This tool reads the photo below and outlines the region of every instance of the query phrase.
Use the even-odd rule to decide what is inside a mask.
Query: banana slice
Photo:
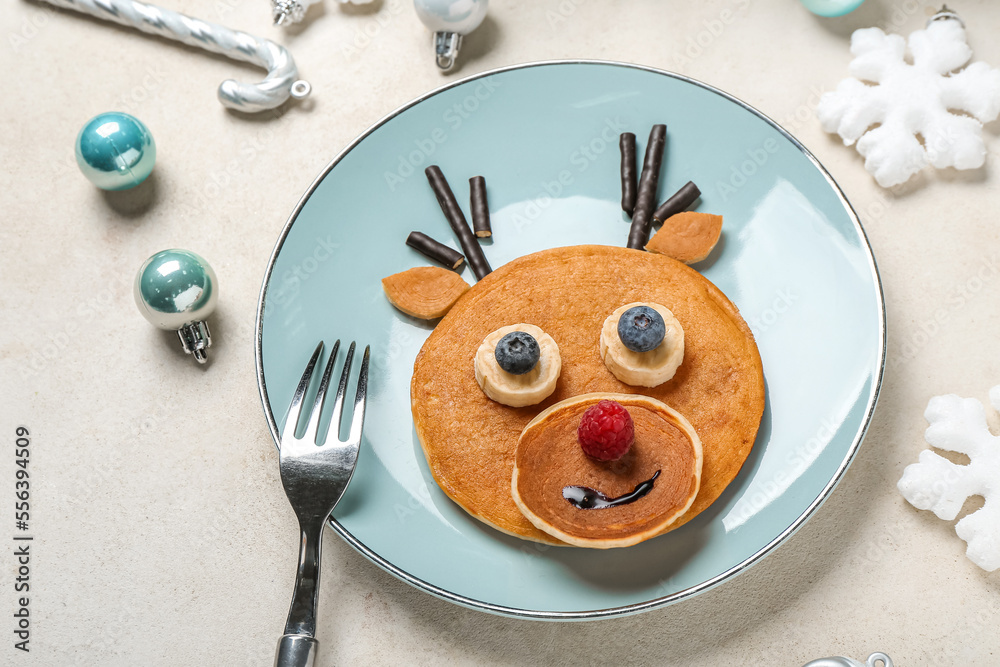
[[[552,338],[537,326],[524,323],[499,328],[485,337],[474,358],[475,375],[477,382],[485,394],[496,402],[513,407],[522,407],[539,403],[554,392],[561,369],[561,359],[558,346]],[[495,357],[495,350],[498,342],[506,335],[518,330],[530,334],[537,341],[540,351],[539,359],[534,368],[525,374],[517,375],[507,372],[500,367]]]
[[[655,387],[671,379],[683,361],[684,349],[684,332],[680,324],[669,309],[660,304],[649,302],[637,302],[621,306],[606,319],[602,328],[600,340],[600,354],[607,367],[618,380],[633,386]],[[634,307],[643,305],[652,308],[660,314],[664,321],[666,329],[664,338],[658,347],[647,352],[635,352],[626,347],[619,338],[618,325],[620,317],[628,310]]]

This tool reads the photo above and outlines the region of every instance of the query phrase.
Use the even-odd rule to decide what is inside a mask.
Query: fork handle
[[[304,635],[283,635],[278,642],[275,658],[274,667],[313,667],[318,649],[318,642],[315,638]]]
[[[299,517],[300,533],[300,550],[295,585],[283,636],[279,640],[276,652],[274,667],[313,667],[319,643],[315,640],[317,607],[320,579],[321,545],[324,526],[329,515],[324,516]]]

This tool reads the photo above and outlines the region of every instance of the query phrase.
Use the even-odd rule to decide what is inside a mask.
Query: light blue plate
[[[356,340],[373,346],[369,409],[357,472],[331,523],[336,532],[373,562],[420,589],[462,605],[506,615],[550,619],[599,618],[633,613],[673,603],[715,586],[755,563],[803,524],[835,487],[858,449],[876,401],[882,375],[885,334],[883,299],[875,262],[859,222],[837,185],[805,148],[764,115],[719,90],[668,72],[608,62],[549,62],[503,69],[462,80],[426,95],[383,119],[338,155],[306,193],[282,231],[267,268],[258,311],[257,369],[263,403],[272,434],[277,437],[298,378],[317,340]],[[659,201],[692,179],[704,192],[698,209],[725,216],[721,245],[698,268],[734,301],[755,333],[763,363],[769,397],[757,442],[739,476],[709,509],[681,529],[631,548],[605,551],[548,547],[504,535],[471,518],[440,491],[431,478],[411,422],[408,387],[414,360],[430,329],[392,309],[382,294],[380,278],[428,262],[403,243],[414,229],[454,245],[449,228],[422,173],[429,164],[440,164],[460,202],[468,202],[468,178],[481,173],[487,180],[495,239],[484,248],[494,268],[528,252],[580,242],[624,246],[629,226],[620,208],[618,133],[635,132],[641,156],[651,125],[668,124],[668,143]]]

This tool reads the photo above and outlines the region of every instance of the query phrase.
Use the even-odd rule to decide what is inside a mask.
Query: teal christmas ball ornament
[[[207,360],[207,348],[211,346],[211,334],[206,320],[216,307],[218,299],[218,280],[212,267],[200,256],[187,250],[169,249],[154,254],[143,263],[136,276],[134,284],[134,296],[137,307],[145,318],[152,324],[161,329],[177,331],[184,350],[202,364]]]
[[[836,17],[848,14],[856,9],[862,4],[864,0],[800,0],[803,5],[810,11],[820,16],[829,17]]]
[[[83,174],[98,188],[115,191],[129,189],[142,183],[152,172],[156,158],[156,147],[152,135],[143,123],[131,115],[120,112],[107,112],[94,117],[81,130],[77,138],[75,152],[78,165]]]

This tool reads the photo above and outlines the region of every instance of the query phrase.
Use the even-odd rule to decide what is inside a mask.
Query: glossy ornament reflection
[[[77,164],[85,176],[98,188],[114,191],[129,189],[142,183],[152,172],[156,159],[156,145],[150,132],[142,122],[129,114],[118,112],[107,112],[92,118],[82,129],[77,138],[75,150]]]
[[[149,322],[160,329],[177,331],[184,350],[201,363],[207,362],[207,350],[211,345],[211,335],[206,319],[215,309],[218,299],[217,277],[211,266],[200,256],[187,250],[171,249],[158,252],[145,261],[138,271],[134,284],[134,296],[138,309]]]

